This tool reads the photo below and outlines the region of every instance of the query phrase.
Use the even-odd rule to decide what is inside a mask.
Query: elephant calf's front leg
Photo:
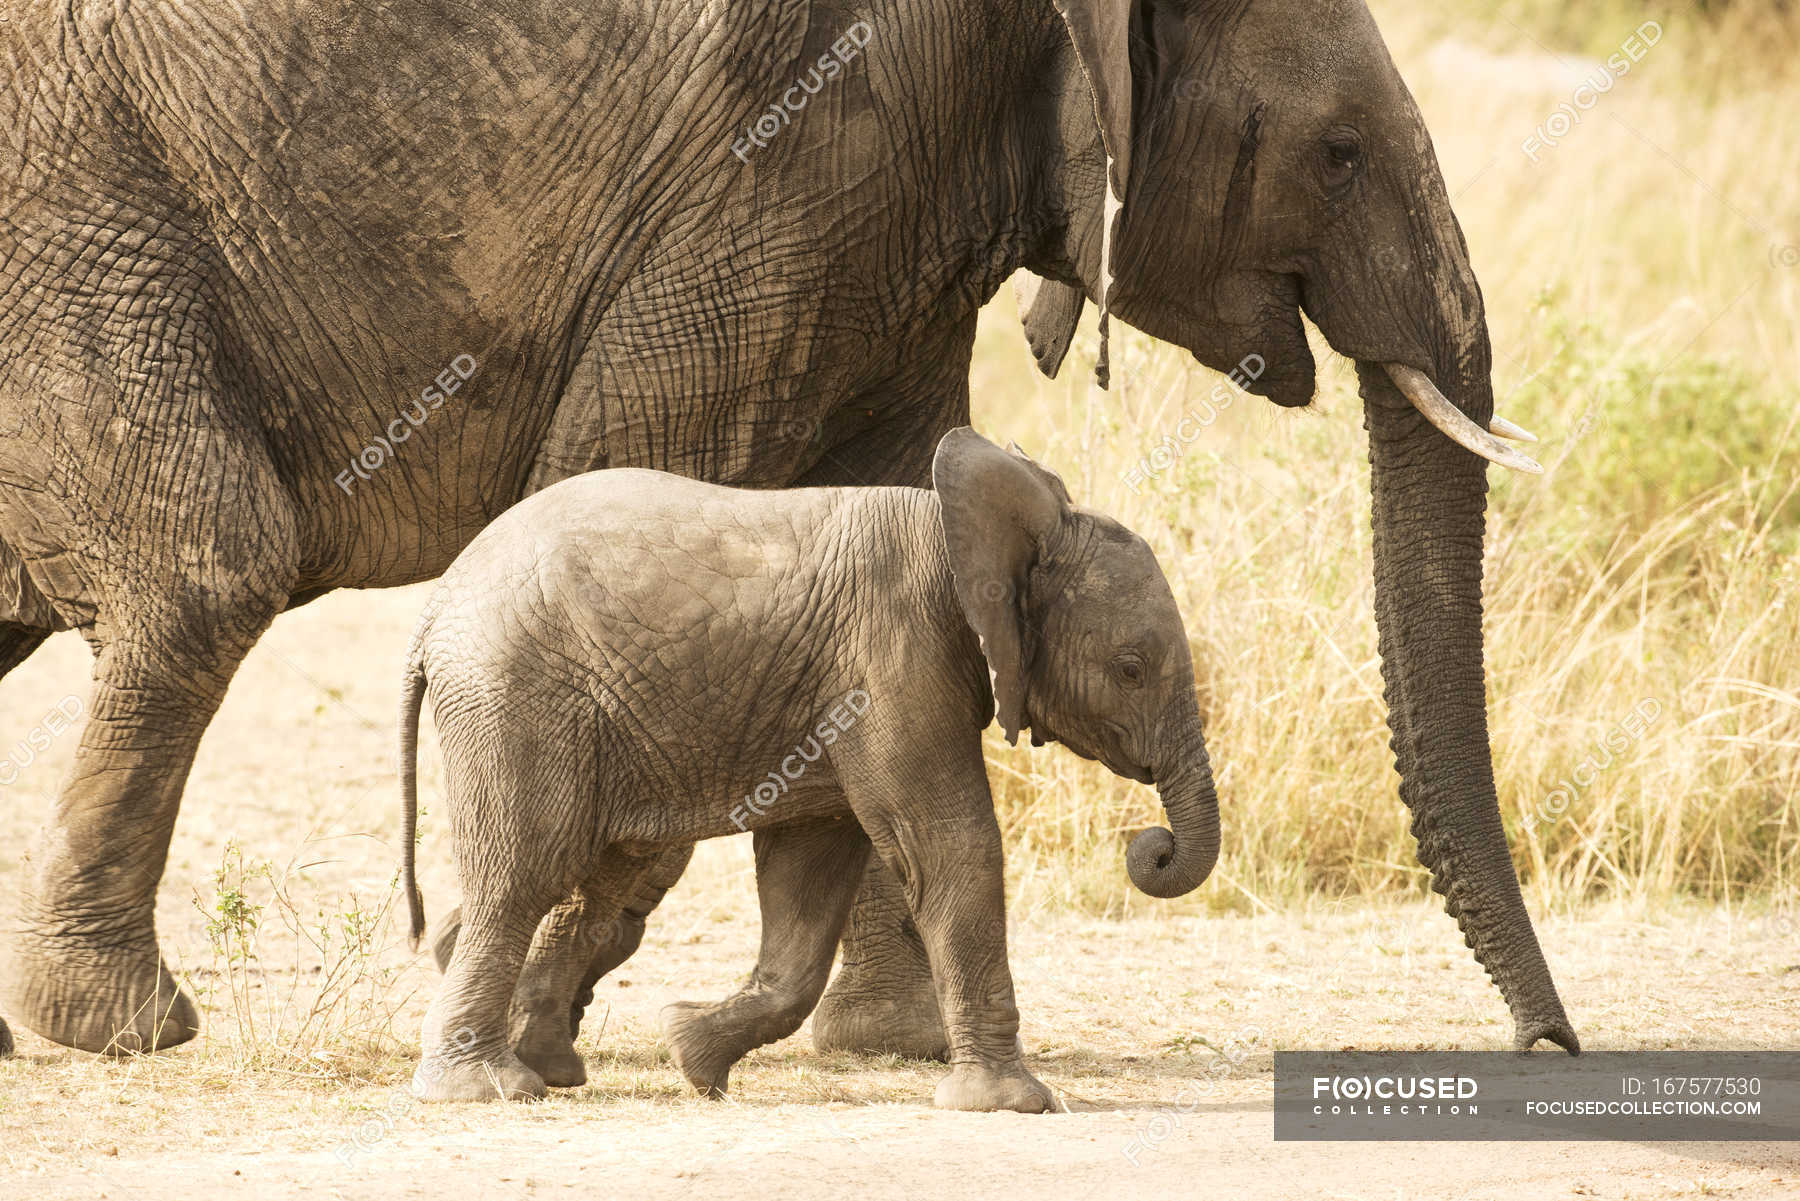
[[[908,832],[897,839],[892,864],[903,879],[915,881],[911,893],[944,1016],[951,1071],[936,1089],[935,1104],[944,1109],[1041,1113],[1056,1108],[1052,1093],[1024,1067],[1019,1039],[1019,1019],[1006,952],[1002,853],[998,828],[990,813],[980,826]]]
[[[799,486],[895,486],[931,488],[933,458],[942,435],[970,422],[968,382],[977,319],[971,312],[920,331],[886,381],[863,387],[827,420],[825,433],[831,449],[797,482]],[[947,1060],[948,1047],[929,962],[904,892],[880,858],[872,857],[847,923],[840,969],[813,1014],[812,1037],[819,1051],[898,1055],[925,1060]]]
[[[858,765],[846,772],[857,779],[849,788],[854,809],[878,851],[901,882],[923,938],[945,1025],[951,1071],[935,1091],[937,1107],[958,1110],[1044,1112],[1054,1109],[1053,1094],[1024,1067],[1018,1035],[1019,1019],[1007,957],[1003,877],[1004,855],[977,741],[957,755],[904,757],[903,761],[869,770]]]

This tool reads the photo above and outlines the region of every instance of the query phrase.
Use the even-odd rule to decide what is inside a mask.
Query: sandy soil
[[[21,1058],[0,1067],[0,1135],[7,1197],[343,1196],[436,1197],[476,1182],[491,1197],[750,1195],[769,1187],[795,1198],[838,1196],[848,1178],[864,1198],[980,1194],[1017,1185],[1038,1196],[1441,1198],[1793,1197],[1800,1189],[1800,1147],[1772,1145],[1458,1144],[1275,1144],[1270,1136],[1270,1049],[1312,1046],[1503,1046],[1507,1032],[1502,1005],[1449,935],[1447,918],[1421,906],[1297,917],[1114,923],[1047,918],[1017,929],[1015,961],[1031,1061],[1070,1112],[1038,1117],[936,1113],[929,1104],[939,1065],[816,1054],[803,1034],[755,1054],[734,1073],[732,1099],[720,1104],[686,1096],[656,1041],[655,1013],[664,1002],[724,992],[754,954],[754,916],[721,913],[704,887],[676,897],[650,946],[600,993],[582,1044],[593,1066],[590,1085],[533,1106],[420,1107],[403,1093],[411,1055],[369,1068],[365,1082],[235,1067],[203,1049],[181,1049],[152,1061],[110,1065],[24,1037]],[[1642,921],[1607,913],[1546,922],[1545,939],[1562,950],[1564,989],[1590,1046],[1796,1046],[1800,951],[1766,922],[1733,923],[1717,912],[1684,912]],[[1216,1087],[1211,1046],[1233,1052]]]
[[[20,1030],[20,1056],[0,1063],[0,1198],[257,1196],[534,1198],[578,1193],[654,1198],[696,1194],[893,1198],[1023,1190],[1029,1196],[1436,1198],[1790,1197],[1800,1193],[1800,1148],[1771,1145],[1276,1145],[1270,1136],[1271,1051],[1276,1048],[1505,1047],[1511,1032],[1504,1008],[1441,913],[1426,905],[1338,908],[1229,918],[1083,920],[1027,895],[1015,908],[1012,944],[1027,1054],[1069,1112],[1037,1117],[936,1113],[929,1104],[940,1065],[816,1054],[805,1031],[744,1061],[723,1104],[687,1096],[657,1039],[656,1011],[668,1001],[723,996],[752,964],[757,929],[746,839],[710,843],[656,920],[641,954],[602,987],[582,1036],[591,1084],[534,1106],[418,1106],[406,1094],[422,1011],[436,980],[423,958],[408,956],[381,908],[392,900],[397,817],[390,748],[397,654],[421,596],[412,591],[336,595],[284,618],[247,665],[201,752],[158,908],[163,937],[207,1009],[208,1031],[196,1044],[118,1064],[66,1051]],[[1714,907],[1541,914],[1540,931],[1577,1027],[1591,1048],[1800,1048],[1800,938],[1790,917]],[[25,730],[86,679],[86,648],[65,636],[0,685],[0,731]],[[0,808],[0,877],[9,895],[21,848],[45,813],[74,741],[66,735],[24,769]],[[262,907],[253,965],[207,929],[232,888]],[[430,911],[440,914],[455,898],[429,818],[422,856]],[[231,871],[233,838],[246,862],[274,861],[286,910],[264,880]],[[436,759],[426,753],[423,795],[436,796]],[[1218,1052],[1239,1046],[1213,1085]]]

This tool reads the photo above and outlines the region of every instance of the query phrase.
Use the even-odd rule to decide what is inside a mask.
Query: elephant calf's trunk
[[[1166,775],[1158,771],[1159,788],[1171,829],[1151,828],[1135,836],[1127,852],[1127,869],[1133,884],[1147,895],[1170,899],[1192,891],[1206,881],[1217,861],[1221,840],[1217,799],[1210,763],[1203,744],[1196,733],[1197,750],[1191,748],[1184,754],[1183,765]]]

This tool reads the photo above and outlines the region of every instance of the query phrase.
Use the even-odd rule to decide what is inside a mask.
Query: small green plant
[[[269,882],[268,864],[246,864],[236,840],[229,840],[212,878],[212,896],[209,900],[197,892],[193,902],[203,916],[208,942],[216,961],[224,964],[223,978],[232,1013],[251,1044],[256,1043],[256,1012],[251,1000],[252,980],[259,972],[256,944],[264,907],[250,898],[257,879]]]
[[[206,892],[196,891],[193,904],[203,917],[212,964],[189,977],[203,1006],[230,1013],[230,1027],[209,1023],[206,1036],[224,1047],[238,1068],[270,1067],[326,1079],[339,1078],[353,1058],[389,1052],[395,1044],[391,1021],[411,995],[397,987],[406,958],[394,954],[388,924],[398,895],[397,878],[372,902],[357,894],[301,899],[313,888],[305,867],[246,858],[235,840],[228,842]]]

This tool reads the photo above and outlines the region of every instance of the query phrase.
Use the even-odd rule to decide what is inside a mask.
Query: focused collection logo
[[[1274,1051],[1273,1135],[1276,1141],[1681,1141],[1685,1142],[1800,1141],[1800,1052],[1591,1051],[1580,1056],[1524,1055],[1508,1051]]]
[[[1468,1076],[1313,1076],[1312,1084],[1313,1114],[1369,1116],[1476,1115],[1479,1107],[1473,1103],[1479,1092],[1479,1082]]]

